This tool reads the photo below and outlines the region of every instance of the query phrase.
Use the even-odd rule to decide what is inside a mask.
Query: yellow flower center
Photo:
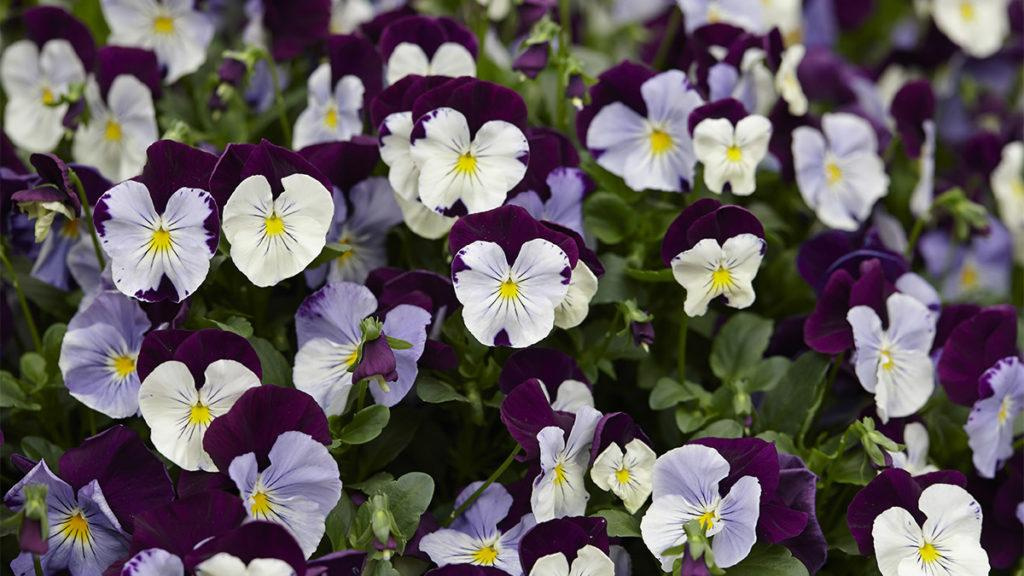
[[[251,513],[255,516],[267,516],[271,511],[269,499],[266,493],[262,491],[255,491],[252,495]]]
[[[919,550],[919,555],[922,561],[926,563],[930,563],[935,562],[942,557],[936,548],[930,543],[926,542]]]
[[[615,478],[618,483],[623,485],[629,483],[631,476],[630,472],[625,466],[615,471]]]
[[[887,348],[883,348],[880,352],[880,365],[884,371],[891,371],[894,367],[894,360],[891,351]]]
[[[66,219],[63,225],[60,232],[64,237],[71,238],[77,238],[79,235],[79,223],[78,219]]]
[[[506,300],[515,299],[519,297],[519,289],[517,283],[510,278],[506,278],[501,284],[499,288],[499,297]]]
[[[963,287],[969,289],[977,286],[979,278],[977,268],[968,262],[963,265],[960,276],[960,280]]]
[[[1009,417],[1013,404],[1012,400],[1010,396],[1005,396],[1002,401],[997,416],[998,425],[1005,425],[1005,424]]]
[[[825,167],[825,172],[827,183],[830,185],[834,185],[841,181],[843,177],[843,170],[834,162],[828,162]]]
[[[41,99],[44,105],[50,105],[54,103],[56,99],[55,95],[51,89],[47,87],[44,87],[41,95]]]
[[[1016,196],[1024,197],[1024,179],[1017,178],[1012,182],[1011,187]]]
[[[477,159],[468,152],[467,152],[460,155],[456,161],[455,170],[461,174],[470,174],[475,173],[477,166]]]
[[[170,232],[161,226],[161,227],[154,231],[150,243],[149,248],[154,251],[159,252],[170,250],[172,246],[172,241]]]
[[[166,15],[160,15],[155,18],[153,22],[153,31],[158,34],[170,34],[174,32],[175,28],[174,19]]]
[[[723,265],[719,265],[717,269],[712,272],[712,284],[711,288],[716,291],[723,290],[732,286],[733,282],[732,276],[730,270]]]
[[[325,115],[324,120],[324,125],[331,129],[335,129],[338,124],[338,112],[335,106],[331,105],[328,109]]]
[[[737,145],[733,145],[727,148],[726,155],[727,159],[731,162],[739,162],[742,158],[742,151]]]
[[[659,155],[668,152],[673,146],[673,141],[671,136],[664,131],[655,128],[651,133],[649,137],[652,152],[656,155]]]
[[[80,510],[76,510],[73,514],[64,521],[58,532],[63,536],[65,540],[80,541],[84,544],[89,542],[91,538],[90,528],[88,522]]]
[[[970,22],[974,20],[975,16],[975,11],[972,3],[968,1],[964,1],[960,3],[960,12],[961,18],[965,21]]]
[[[492,566],[495,562],[498,556],[498,552],[493,545],[486,545],[474,552],[472,558],[474,564],[488,566]]]
[[[123,135],[120,124],[112,120],[107,120],[105,127],[104,136],[107,141],[116,142],[121,140]]]
[[[563,464],[559,463],[553,468],[554,478],[554,483],[556,486],[560,486],[568,481],[567,480],[566,473]]]
[[[710,510],[705,512],[697,518],[698,522],[702,529],[706,532],[710,530],[714,527],[715,518],[715,514],[713,510]]]
[[[359,347],[354,347],[350,354],[345,358],[344,363],[346,367],[351,367],[356,364],[359,358]]]
[[[188,422],[192,425],[209,425],[213,419],[208,406],[202,404],[202,402],[199,402],[191,407]]]
[[[136,368],[136,362],[134,357],[126,354],[113,357],[111,362],[113,370],[118,378],[122,379],[126,378],[135,372]]]
[[[282,219],[275,212],[265,218],[265,235],[272,237],[285,233],[285,225]]]

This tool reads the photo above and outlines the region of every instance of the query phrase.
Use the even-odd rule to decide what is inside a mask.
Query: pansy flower
[[[371,291],[364,286],[348,282],[328,284],[307,298],[296,312],[296,329],[298,345],[294,370],[294,380],[298,388],[311,395],[329,416],[345,412],[351,387],[364,376],[361,372],[371,369],[365,376],[380,375],[370,381],[369,391],[378,403],[392,407],[403,399],[411,388],[418,373],[417,361],[423,352],[426,335],[425,328],[431,321],[431,315],[421,307],[405,304],[396,306],[384,315],[380,335],[367,347],[361,323],[375,313],[379,305]],[[412,344],[408,349],[391,349],[386,341],[389,336]],[[382,366],[388,366],[384,373],[376,371]]]
[[[185,565],[198,576],[297,576],[305,573],[306,565],[301,548],[286,529],[275,523],[263,521],[252,521],[244,524],[230,531],[202,543],[185,558]]]
[[[993,479],[986,479],[974,474],[969,476],[966,488],[981,504],[984,513],[981,540],[982,546],[988,553],[991,566],[995,569],[1006,570],[1016,565],[1024,552],[1024,484],[1024,453],[1018,448],[1014,455]]]
[[[609,557],[611,550],[607,533],[607,522],[601,517],[573,516],[549,520],[536,525],[522,539],[520,545],[520,557],[523,573],[532,576],[611,576],[616,573],[615,565]]]
[[[248,0],[245,4],[245,11],[249,21],[243,36],[247,43],[268,46],[275,61],[280,62],[293,59],[306,50],[320,43],[328,37],[331,18],[331,2],[322,0]]]
[[[97,202],[93,216],[96,230],[105,251],[109,257],[114,283],[122,293],[146,301],[172,300],[180,302],[194,292],[204,281],[219,242],[220,226],[216,202],[208,191],[206,181],[217,159],[210,154],[170,140],[156,143],[148,149],[145,169],[137,179],[124,181],[108,191]]]
[[[721,195],[727,184],[732,193],[738,196],[752,195],[756,187],[756,169],[767,153],[772,130],[771,124],[766,117],[758,115],[747,115],[739,101],[726,99],[697,108],[689,117],[689,124],[692,128],[693,146],[696,157],[704,166],[703,178],[708,190]]]
[[[530,150],[524,131],[526,122],[526,107],[521,95],[503,86],[470,78],[460,78],[440,85],[415,100],[412,111],[415,123],[411,132],[409,153],[418,170],[418,192],[420,200],[427,208],[448,215],[460,213],[477,213],[496,208],[504,203],[507,195],[524,177],[529,160]]]
[[[1018,334],[1016,309],[1008,305],[998,305],[980,309],[967,309],[968,315],[960,320],[949,332],[941,351],[936,369],[939,380],[951,401],[964,406],[972,406],[982,398],[990,396],[992,389],[983,376],[1005,358],[1018,356],[1017,343]]]
[[[579,157],[569,138],[556,131],[544,128],[531,128],[528,134],[529,145],[532,152],[531,160],[523,179],[516,188],[507,203],[523,207],[537,220],[551,222],[574,231],[579,235],[584,235],[582,201],[594,188],[594,182],[579,168]]]
[[[621,499],[629,513],[635,513],[645,503],[652,490],[652,472],[657,455],[645,441],[637,437],[621,446],[616,442],[610,442],[595,460],[590,472],[591,479],[600,489],[613,493]]]
[[[539,522],[567,516],[577,516],[585,513],[586,504],[590,497],[584,482],[594,431],[601,413],[591,407],[583,407],[577,411],[571,428],[568,432],[557,426],[544,427],[537,436],[540,453],[540,473],[534,478],[531,499],[531,509]]]
[[[972,450],[974,466],[982,477],[993,478],[996,472],[1013,454],[1013,439],[1015,422],[1024,410],[1024,365],[1018,357],[1010,356],[999,361],[982,375],[979,385],[982,389],[991,390],[990,394],[976,401],[965,426],[968,437],[968,444]]]
[[[429,76],[437,75],[455,77],[476,75],[477,40],[473,33],[455,20],[443,17],[438,18],[416,15],[398,19],[386,26],[380,36],[379,47],[386,63],[387,84],[393,84],[408,75]]]
[[[206,52],[215,32],[213,23],[208,16],[196,10],[189,0],[102,0],[101,5],[104,17],[111,30],[110,44],[144,48],[153,50],[167,71],[165,80],[169,84],[188,74],[196,71],[206,61]]]
[[[724,296],[729,306],[735,308],[746,308],[753,303],[755,296],[752,283],[760,266],[766,246],[763,226],[753,214],[741,207],[722,204],[715,199],[701,199],[687,207],[670,225],[662,244],[662,261],[672,269],[674,278],[687,292],[684,310],[688,316],[701,316],[705,314],[709,303],[720,296]]]
[[[92,67],[95,54],[95,46],[87,27],[63,9],[55,6],[44,6],[27,9],[22,17],[29,38],[8,44],[0,60],[0,81],[7,98],[4,116],[4,130],[16,146],[32,152],[48,152],[55,148],[64,134],[64,119],[71,105],[61,100],[73,89],[85,82],[87,70]]]
[[[128,532],[132,531],[137,515],[149,509],[171,501],[174,495],[170,480],[160,460],[150,453],[135,432],[123,426],[115,426],[84,441],[81,446],[69,450],[60,457],[58,476],[51,472],[45,461],[34,464],[27,474],[8,491],[4,498],[5,505],[18,512],[26,505],[26,489],[37,484],[47,487],[46,505],[50,533],[45,536],[49,546],[38,558],[44,574],[53,574],[66,570],[73,576],[90,576],[101,573],[127,554],[129,547]],[[24,551],[11,561],[12,572],[20,576],[33,574],[33,554]]]
[[[231,246],[231,259],[241,272],[256,286],[267,287],[298,274],[319,255],[326,243],[326,236],[333,218],[334,206],[330,191],[330,182],[310,163],[295,153],[264,141],[257,145],[230,145],[219,161],[210,182],[213,192],[219,196],[226,191],[230,196],[223,205],[223,227],[225,236]]]
[[[553,410],[572,413],[585,406],[595,407],[590,383],[571,356],[557,350],[538,347],[531,347],[513,352],[503,364],[499,380],[499,386],[506,395],[528,380],[535,379],[543,385],[543,391]]]
[[[169,460],[184,470],[219,471],[203,445],[203,438],[212,422],[226,413],[247,389],[259,386],[262,373],[260,361],[251,345],[243,338],[233,333],[212,329],[192,333],[174,330],[150,332],[144,339],[137,366],[142,383],[139,392],[139,409],[151,432],[151,439],[157,450]]]
[[[1009,32],[1009,21],[1008,12],[1010,4],[1009,0],[936,0],[928,5],[938,29],[970,56],[977,58],[984,58],[992,55],[1000,49]]]
[[[955,240],[949,232],[942,230],[933,230],[921,235],[918,248],[925,261],[928,274],[940,281],[943,297],[954,301],[981,295],[996,299],[1008,297],[1010,291],[1013,249],[1011,236],[1005,227],[995,218],[990,218],[987,229],[974,234],[968,243],[961,243]]]
[[[1002,149],[1000,162],[992,173],[990,179],[990,184],[998,205],[1000,216],[1013,237],[1015,258],[1019,262],[1024,261],[1024,175],[1024,142],[1011,142]]]
[[[591,103],[581,112],[578,127],[580,136],[601,167],[624,179],[627,186],[637,191],[648,189],[680,192],[691,188],[696,159],[687,123],[690,113],[704,102],[681,71],[673,70],[657,74],[645,67],[625,62],[601,74],[597,85],[591,88]]]
[[[146,161],[145,149],[158,140],[158,129],[153,101],[158,94],[159,84],[159,71],[155,54],[145,50],[116,46],[106,46],[98,52],[96,77],[90,79],[85,88],[85,99],[90,111],[89,121],[78,126],[71,151],[76,162],[94,166],[109,180],[118,181],[137,176]]]
[[[248,517],[253,520],[266,520],[284,525],[299,543],[306,557],[312,556],[325,532],[325,519],[340,498],[342,485],[337,464],[324,445],[331,443],[326,417],[312,397],[298,390],[273,386],[263,386],[250,389],[244,393],[227,413],[213,422],[203,440],[203,446],[219,470],[227,471],[243,499]]]
[[[419,541],[419,549],[429,555],[432,561],[439,566],[454,564],[469,564],[494,567],[510,574],[522,574],[519,552],[519,542],[525,532],[532,528],[535,522],[532,515],[526,515],[509,530],[499,530],[499,524],[508,518],[514,499],[501,483],[488,485],[472,504],[449,526],[426,535]],[[474,482],[461,491],[454,504],[457,509],[484,483]]]
[[[842,230],[856,230],[868,216],[875,202],[887,194],[889,182],[883,163],[877,152],[878,142],[875,132],[867,121],[850,113],[832,113],[823,115],[821,131],[810,127],[799,127],[793,133],[792,151],[799,190],[808,206],[814,210],[818,218],[829,227]]]
[[[566,297],[571,277],[579,257],[576,243],[571,237],[540,225],[521,208],[514,206],[505,206],[494,210],[461,218],[453,228],[449,238],[449,248],[453,255],[452,276],[456,294],[463,306],[463,319],[469,331],[479,342],[492,346],[526,347],[541,341],[554,327],[556,309]]]
[[[652,504],[641,521],[641,531],[644,542],[659,561],[663,570],[672,571],[673,562],[683,554],[667,552],[688,542],[684,526],[694,520],[710,540],[716,564],[723,569],[735,565],[748,555],[757,538],[755,530],[758,522],[762,488],[757,477],[746,475],[734,480],[724,494],[719,485],[730,473],[730,464],[715,448],[692,444],[671,450],[658,458],[654,466]]]
[[[57,216],[61,215],[61,228],[74,229],[65,235],[75,240],[79,238],[77,220],[82,210],[81,201],[72,183],[69,168],[57,155],[37,153],[31,155],[29,159],[38,176],[25,181],[22,190],[15,189],[9,199],[17,205],[19,209],[35,221],[35,242],[45,242],[49,237]],[[92,202],[98,196],[96,188],[105,184],[108,188],[110,183],[90,169],[84,167],[83,172],[88,172],[82,182],[85,189],[87,182],[94,185],[86,189],[86,193],[93,192]]]
[[[928,463],[928,455],[930,442],[928,432],[924,425],[919,422],[910,422],[903,425],[899,434],[886,434],[895,441],[905,446],[905,450],[898,452],[887,452],[891,460],[892,467],[902,469],[915,476],[926,474],[937,471],[937,467]],[[892,420],[888,423],[893,424]]]

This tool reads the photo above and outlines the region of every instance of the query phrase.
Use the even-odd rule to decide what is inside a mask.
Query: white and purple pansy
[[[590,472],[591,479],[600,489],[614,494],[621,499],[628,512],[635,514],[646,502],[651,493],[653,468],[657,455],[650,446],[651,442],[647,436],[628,414],[621,412],[603,415],[596,426],[591,451],[592,466]]]
[[[165,80],[169,85],[183,76],[196,71],[206,61],[206,52],[215,32],[214,24],[210,17],[196,10],[191,0],[101,0],[104,19],[111,29],[110,44],[150,49],[154,51],[167,71]]]
[[[520,551],[523,573],[528,576],[614,576],[617,572],[616,563],[612,561],[606,522],[601,518],[575,516],[549,520],[536,525],[521,540]]]
[[[438,75],[451,77],[476,76],[477,38],[472,32],[455,20],[445,17],[434,18],[420,15],[412,15],[395,20],[384,28],[380,37],[379,48],[385,60],[387,84],[392,84],[409,75],[428,76]]]
[[[803,199],[825,225],[835,229],[852,231],[857,229],[868,217],[874,204],[888,193],[889,181],[884,164],[878,153],[878,140],[875,130],[867,120],[850,113],[826,113],[821,120],[821,130],[806,126],[797,127],[793,132],[792,150],[797,183]]]
[[[139,391],[139,409],[151,432],[150,438],[157,450],[169,460],[184,470],[213,472],[219,470],[203,446],[203,438],[211,424],[226,413],[246,390],[260,386],[262,373],[259,357],[248,341],[234,333],[212,329],[195,332],[176,330],[152,331],[145,337],[136,368],[142,381]]]
[[[255,285],[261,287],[272,286],[303,271],[321,252],[326,243],[326,236],[333,220],[334,204],[331,195],[331,183],[314,166],[296,153],[263,141],[258,145],[230,145],[221,158],[211,178],[211,187],[216,195],[229,195],[223,206],[223,227],[225,236],[231,246],[231,259],[239,270]]]
[[[573,269],[568,288],[565,296],[555,310],[554,326],[567,330],[578,326],[585,320],[589,313],[589,306],[591,301],[597,293],[599,278],[604,275],[604,268],[594,251],[587,246],[583,237],[576,231],[548,221],[543,221],[541,226],[571,238],[576,245],[579,258]]]
[[[0,58],[0,81],[7,99],[4,114],[4,130],[18,147],[31,152],[48,152],[56,147],[64,134],[64,120],[72,105],[63,100],[86,81],[86,72],[92,68],[95,55],[95,45],[88,28],[63,9],[55,6],[42,6],[26,9],[21,18],[28,38],[8,44]]]
[[[206,188],[206,181],[216,161],[214,155],[171,141],[160,141],[147,150],[147,163],[142,175],[134,180],[127,180],[113,187],[98,200],[93,216],[96,230],[105,252],[109,256],[114,284],[123,294],[145,301],[173,300],[179,303],[194,292],[205,279],[219,242],[220,226],[217,204]]]
[[[119,425],[90,438],[61,456],[58,475],[53,474],[44,461],[37,462],[5,495],[4,504],[17,512],[26,505],[31,487],[41,485],[47,489],[45,502],[49,533],[36,535],[40,541],[34,543],[43,574],[55,574],[66,570],[73,576],[91,576],[101,573],[128,553],[130,535],[136,514],[169,502],[174,498],[173,486],[160,460],[150,453],[134,431]],[[34,575],[32,552],[24,551],[11,561],[10,568],[16,576]]]
[[[542,429],[537,435],[540,471],[533,481],[531,497],[531,508],[536,519],[541,522],[561,517],[583,515],[590,496],[584,484],[595,428],[602,414],[594,408],[584,406],[575,412],[571,428],[567,431],[559,426],[549,426]]]
[[[747,115],[742,105],[736,100],[729,98],[699,107],[689,117],[688,122],[692,132],[694,152],[698,161],[704,165],[703,175],[704,181],[709,190],[717,194],[722,194],[728,185],[730,193],[739,196],[748,196],[756,190],[756,173],[758,165],[766,156],[773,128],[767,118],[759,115]]]
[[[298,388],[312,396],[328,415],[341,415],[347,407],[349,394],[354,384],[364,377],[372,377],[368,388],[377,403],[392,407],[401,401],[412,387],[418,373],[417,363],[424,350],[427,326],[432,322],[430,313],[417,306],[402,303],[389,310],[384,317],[379,333],[370,341],[363,329],[363,322],[374,315],[378,308],[378,303],[372,292],[364,286],[348,282],[330,283],[306,298],[296,313],[296,328],[298,347],[295,360],[294,379]],[[408,349],[392,349],[387,342],[388,337],[412,344]]]
[[[509,574],[521,574],[519,543],[524,533],[534,527],[535,521],[531,514],[526,514],[509,528],[502,531],[499,526],[516,520],[508,516],[513,507],[513,498],[503,485],[494,483],[486,487],[477,498],[450,526],[425,535],[419,542],[419,549],[426,554],[439,566],[454,564],[468,564],[493,567]],[[458,508],[484,483],[474,482],[462,490],[453,504]]]
[[[968,444],[972,450],[974,467],[982,477],[993,478],[997,469],[1013,456],[1013,443],[1015,423],[1024,410],[1024,365],[1016,355],[1000,360],[983,374],[979,382],[982,398],[975,402],[965,427],[968,437]]]
[[[691,136],[687,124],[690,113],[704,102],[682,71],[673,70],[657,74],[645,66],[624,62],[602,74],[598,83],[590,89],[591,102],[580,114],[577,126],[580,137],[601,167],[624,179],[627,186],[636,191],[648,189],[679,192],[692,188],[696,160]]]
[[[572,357],[558,350],[538,347],[531,347],[513,352],[504,363],[499,378],[499,385],[503,393],[509,395],[515,388],[534,378],[542,384],[542,392],[553,410],[569,413],[574,413],[584,406],[594,408],[594,402],[591,384]],[[536,437],[537,428],[531,435]]]
[[[942,33],[956,44],[969,56],[980,59],[992,56],[1001,48],[1010,31],[1011,18],[1008,14],[1011,4],[1010,0],[935,0],[928,5],[936,26]]]
[[[418,192],[420,201],[429,209],[447,215],[473,214],[497,208],[505,202],[507,195],[525,176],[531,151],[525,133],[527,114],[525,102],[519,94],[500,85],[463,77],[442,84],[417,98],[412,107],[413,126],[411,131],[409,152],[418,172]]]
[[[259,520],[255,520],[243,524],[227,532],[202,542],[186,556],[185,565],[198,576],[300,576],[306,573],[306,564],[302,549],[287,529],[276,523]]]
[[[264,520],[284,525],[299,543],[306,558],[313,554],[325,533],[325,520],[340,498],[342,485],[337,464],[325,446],[331,439],[326,416],[314,399],[302,391],[276,386],[262,386],[246,391],[225,415],[212,423],[203,441],[204,447],[218,469],[227,471],[244,501],[247,517],[252,520]]]
[[[754,302],[755,295],[752,283],[763,259],[766,246],[763,226],[753,214],[742,207],[722,204],[715,199],[706,198],[697,201],[685,208],[669,227],[662,244],[662,261],[671,268],[677,282],[686,289],[685,313],[690,316],[703,316],[711,301],[721,296],[725,297],[727,305],[734,308],[747,308]]]
[[[453,228],[449,237],[450,252],[454,255],[452,263],[452,277],[457,297],[463,305],[463,319],[467,328],[476,339],[485,345],[521,348],[535,344],[547,336],[554,327],[556,310],[566,297],[573,271],[579,258],[577,246],[573,238],[537,223],[522,207],[505,206],[494,210],[461,218]]]
[[[530,128],[528,137],[531,154],[531,160],[524,178],[514,190],[507,203],[523,207],[538,221],[548,221],[570,229],[578,234],[584,235],[582,201],[594,188],[594,183],[579,167],[579,156],[567,137],[553,130],[542,128]]]

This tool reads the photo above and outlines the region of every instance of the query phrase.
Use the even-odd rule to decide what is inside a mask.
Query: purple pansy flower
[[[1012,356],[1000,360],[983,374],[979,383],[980,388],[990,390],[990,394],[984,396],[975,403],[965,426],[968,437],[968,443],[973,453],[973,463],[979,474],[986,478],[993,478],[997,469],[1013,455],[1013,443],[1014,425],[1018,416],[1024,411],[1024,365],[1018,357]]]
[[[985,308],[959,322],[948,334],[937,365],[938,377],[951,401],[969,407],[980,399],[991,395],[991,389],[982,376],[1002,359],[1017,355],[1017,319],[1015,309],[1007,304]]]
[[[1019,448],[1014,455],[994,479],[985,479],[975,474],[968,477],[967,490],[977,498],[984,511],[981,544],[989,554],[991,566],[997,569],[1008,569],[1017,564],[1024,550],[1024,456]]]
[[[453,77],[476,76],[477,39],[475,35],[459,22],[445,17],[438,18],[416,15],[398,19],[386,26],[381,33],[379,46],[386,64],[388,84],[393,84],[409,75],[428,76],[436,75]]]
[[[471,215],[460,219],[453,228],[449,237],[449,248],[454,257],[452,264],[452,276],[456,294],[463,306],[463,319],[468,329],[478,341],[490,346],[526,347],[541,341],[554,327],[556,309],[566,297],[572,273],[579,258],[577,245],[571,237],[539,224],[522,207],[505,206],[485,213]]]
[[[918,246],[929,274],[941,281],[942,296],[951,301],[978,294],[998,298],[1005,298],[1009,294],[1013,252],[1012,238],[1006,228],[996,218],[990,218],[987,232],[974,235],[969,243],[964,245],[954,240],[949,233],[941,230],[933,230],[922,235]]]
[[[451,526],[426,535],[420,540],[419,547],[439,566],[454,564],[469,564],[494,567],[510,574],[521,574],[519,551],[519,542],[525,532],[534,526],[534,516],[527,514],[511,528],[503,531],[498,528],[499,524],[507,520],[514,499],[501,484],[490,484]],[[461,491],[454,504],[457,508],[481,486],[483,482],[474,482]]]
[[[128,574],[143,576],[163,576],[163,572],[150,573],[146,568],[150,563],[175,565],[173,558],[177,558],[179,563],[200,543],[225,533],[240,525],[246,517],[242,501],[238,496],[213,489],[190,495],[182,494],[179,485],[179,499],[154,507],[136,516],[130,552],[133,556],[125,565],[125,570],[132,569]]]
[[[302,551],[295,539],[279,524],[262,521],[252,521],[201,544],[185,558],[185,566],[200,576],[245,576],[250,575],[271,576],[298,576],[306,573],[306,565]]]
[[[370,381],[369,390],[377,402],[390,407],[401,401],[412,387],[418,372],[417,361],[423,352],[426,338],[425,328],[431,321],[430,314],[422,308],[406,304],[396,306],[384,315],[381,335],[370,342],[382,341],[385,346],[380,349],[365,346],[361,323],[378,309],[378,301],[368,288],[354,283],[341,282],[327,285],[305,299],[296,314],[296,329],[299,349],[295,358],[294,379],[298,388],[310,394],[329,416],[341,414],[346,410],[349,393],[356,381],[354,372],[368,369],[364,364],[375,367],[366,376],[381,375]],[[410,348],[392,350],[385,341],[388,336],[410,343]]]
[[[550,520],[539,524],[526,533],[520,544],[520,559],[524,573],[533,576],[612,576],[615,572],[615,564],[609,556],[610,549],[607,533],[607,522],[602,518],[574,516]]]
[[[206,181],[216,160],[212,155],[173,141],[161,141],[148,148],[146,168],[138,179],[121,182],[100,197],[93,216],[97,234],[109,257],[114,283],[122,293],[146,301],[173,300],[179,303],[197,289],[205,279],[219,242],[220,226],[216,201],[206,189]]]
[[[548,398],[553,410],[572,413],[584,406],[595,407],[590,383],[571,356],[557,350],[536,347],[532,347],[517,351],[510,355],[503,365],[499,380],[499,387],[507,394],[530,379],[537,379],[543,386],[543,392]]]

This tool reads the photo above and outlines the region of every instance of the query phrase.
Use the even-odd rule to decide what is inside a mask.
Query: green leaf
[[[693,399],[694,397],[690,390],[672,379],[666,378],[661,378],[657,382],[649,397],[649,405],[652,410],[661,410],[671,408],[681,403]]]
[[[630,268],[626,268],[626,275],[634,280],[645,283],[668,283],[675,282],[675,278],[671,269],[651,270],[645,270]]]
[[[34,385],[34,389],[44,387],[48,379],[47,376],[47,362],[43,356],[35,352],[29,352],[22,355],[19,364],[20,374],[22,381],[26,381]]]
[[[253,335],[253,329],[251,323],[247,319],[237,316],[232,316],[223,322],[211,319],[207,320],[220,329],[234,333],[248,339]]]
[[[263,376],[263,383],[288,387],[292,387],[292,371],[291,366],[283,354],[275,348],[271,342],[261,337],[250,337],[249,341],[255,350],[260,360]]]
[[[58,465],[60,458],[63,454],[63,449],[46,439],[34,436],[28,436],[23,439],[21,443],[21,450],[25,456],[37,461],[41,460],[45,460],[49,468],[56,474],[58,470]]]
[[[48,365],[53,366],[57,366],[59,359],[63,338],[67,330],[67,325],[62,323],[56,323],[47,328],[42,338],[43,344],[43,353]]]
[[[780,545],[774,545],[768,546],[760,544],[753,548],[748,556],[738,564],[726,570],[727,576],[807,576],[808,572],[804,564],[792,556],[788,549]]]
[[[714,374],[723,382],[730,383],[746,370],[758,364],[767,348],[773,329],[773,321],[742,311],[729,319],[721,329],[713,343],[710,359],[710,365]]]
[[[820,354],[809,352],[802,355],[791,364],[776,387],[765,395],[760,407],[759,430],[773,430],[796,437],[802,430],[809,429],[810,421],[817,409],[815,401],[820,403],[821,393],[825,383],[825,378],[829,365],[828,359]]]
[[[606,519],[608,536],[615,537],[638,537],[641,535],[639,521],[636,517],[622,510],[616,509],[606,509],[595,512],[593,516],[601,517]]]
[[[324,247],[320,254],[307,266],[307,269],[313,269],[329,262],[343,255],[351,250],[351,246],[335,242],[328,242]]]
[[[746,392],[767,391],[775,388],[791,365],[791,361],[784,357],[774,356],[763,360],[745,371],[735,383],[738,390]]]
[[[415,532],[421,516],[427,509],[433,497],[434,487],[433,479],[427,474],[420,472],[411,472],[394,481],[383,485],[379,488],[379,492],[388,496],[388,507],[395,520],[396,527],[399,533],[393,536],[402,538],[402,547]]]
[[[613,245],[622,242],[632,231],[634,227],[634,212],[625,201],[615,194],[601,190],[590,196],[584,203],[585,228],[591,232],[603,243]]]
[[[680,407],[676,409],[675,418],[676,424],[681,433],[688,434],[699,428],[703,423],[707,421],[709,417],[701,412],[690,408]]]
[[[861,486],[867,485],[877,474],[876,469],[872,466],[871,461],[867,454],[861,450],[851,450],[834,462],[828,469],[827,476],[829,480],[837,483]]]
[[[350,531],[355,517],[356,509],[348,495],[343,492],[337,504],[328,515],[325,522],[326,526],[326,532],[331,542],[334,551],[344,550],[348,548],[348,535]]]
[[[387,342],[389,347],[394,350],[404,350],[412,348],[412,344],[404,340],[387,336]]]
[[[0,408],[16,408],[33,411],[38,411],[41,407],[39,404],[31,401],[22,389],[17,379],[11,373],[4,371],[0,371]]]
[[[744,431],[742,426],[734,420],[730,419],[720,419],[710,424],[695,435],[694,438],[712,437],[725,438],[739,438],[743,436]]]
[[[428,376],[421,376],[416,383],[416,391],[419,398],[425,402],[433,404],[438,404],[452,401],[465,402],[470,402],[467,398],[455,390],[451,385],[447,383]]]
[[[385,406],[376,404],[365,408],[355,414],[351,422],[342,429],[335,440],[352,445],[364,444],[378,437],[390,419],[390,410]]]

